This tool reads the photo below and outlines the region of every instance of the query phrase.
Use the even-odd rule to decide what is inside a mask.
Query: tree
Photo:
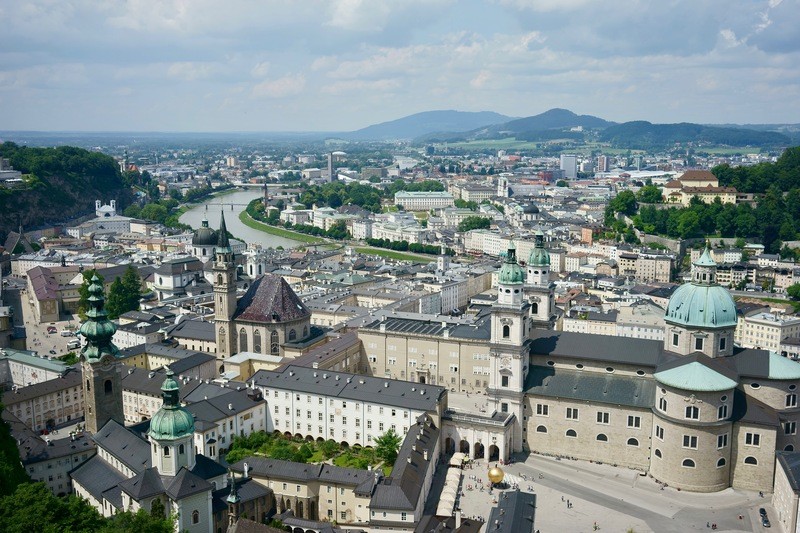
[[[797,283],[790,286],[786,289],[787,294],[793,299],[798,300],[800,300],[800,283]]]
[[[567,187],[569,186],[567,181],[562,179],[557,181],[556,184],[557,187]]]
[[[162,223],[168,217],[168,208],[162,205],[153,203],[149,203],[143,207],[140,213],[141,218]]]
[[[111,320],[116,319],[126,311],[123,311],[124,305],[124,290],[120,276],[116,278],[110,287],[105,307]]]
[[[160,499],[155,499],[151,506],[151,516],[154,518],[164,518],[166,515],[166,511],[164,506]]]
[[[10,433],[10,428],[4,420],[0,419],[0,496],[6,496],[14,492],[17,486],[22,483],[30,481],[20,461],[20,457],[16,442]],[[0,404],[0,411],[4,410],[4,406]]]
[[[457,228],[459,232],[464,232],[476,229],[488,229],[491,225],[491,220],[487,218],[478,216],[470,216],[465,218],[459,223]]]
[[[661,203],[662,199],[662,194],[661,190],[658,186],[652,185],[646,185],[638,191],[637,196],[638,201],[644,203]]]
[[[0,498],[0,530],[9,533],[28,533],[33,531],[47,533],[59,533],[65,531],[102,531],[106,521],[95,509],[84,500],[72,495],[66,498],[58,498],[52,494],[45,484],[41,483],[24,483],[18,486],[13,494]]]
[[[375,450],[376,456],[383,460],[386,464],[393,464],[397,457],[398,452],[402,439],[395,431],[394,429],[388,429],[390,430],[375,439]]]

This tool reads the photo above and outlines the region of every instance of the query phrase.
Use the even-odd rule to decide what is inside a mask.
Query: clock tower
[[[231,326],[231,320],[237,304],[236,293],[236,267],[232,250],[228,238],[224,215],[222,213],[212,269],[214,281],[213,286],[215,305],[215,329],[217,346],[218,362],[227,358],[235,353],[235,342],[234,333]]]
[[[510,447],[501,453],[501,457],[507,457],[511,451],[522,449],[522,433],[524,386],[529,364],[530,344],[530,304],[523,297],[525,274],[521,266],[517,263],[516,250],[512,241],[499,273],[497,300],[491,311],[491,326],[490,355],[491,370],[489,386],[487,390],[490,405],[498,412],[515,415],[511,442],[505,445]]]

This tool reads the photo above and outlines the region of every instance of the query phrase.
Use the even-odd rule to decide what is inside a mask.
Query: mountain
[[[489,125],[505,122],[512,118],[498,113],[486,111],[480,112],[466,112],[450,110],[422,112],[394,120],[373,125],[342,135],[344,138],[356,140],[372,140],[411,139],[437,132],[466,132]]]
[[[538,115],[517,119],[498,126],[501,130],[516,133],[520,133],[553,129],[560,129],[578,127],[582,127],[586,129],[602,129],[612,125],[615,123],[590,115],[578,115],[566,109],[554,108]]]
[[[679,143],[691,142],[735,146],[786,146],[791,143],[789,137],[781,133],[766,131],[759,131],[742,127],[720,127],[689,123],[665,124],[655,124],[645,121],[632,121],[608,127],[600,133],[600,141],[610,142],[614,147],[643,149],[665,147]]]

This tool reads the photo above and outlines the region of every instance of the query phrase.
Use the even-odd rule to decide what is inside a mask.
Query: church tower
[[[544,235],[541,230],[537,230],[535,236],[535,244],[529,256],[527,267],[526,291],[530,305],[530,317],[535,328],[552,329],[551,317],[554,311],[554,290],[549,278],[550,272],[550,256],[544,245]]]
[[[487,393],[489,401],[497,412],[516,414],[512,442],[506,443],[507,449],[501,453],[501,457],[508,457],[509,453],[522,448],[522,430],[524,386],[529,364],[530,344],[530,327],[528,317],[530,305],[523,298],[525,275],[521,266],[517,263],[516,250],[512,241],[498,276],[498,297],[491,310],[491,329],[490,352],[491,373]]]
[[[212,270],[214,278],[215,318],[216,336],[218,359],[224,359],[234,354],[235,348],[233,332],[231,325],[231,319],[236,308],[236,267],[234,261],[234,256],[228,238],[224,215],[222,214]]]
[[[711,256],[708,246],[698,260],[693,263],[691,281],[678,287],[671,296],[665,314],[665,350],[682,355],[701,352],[710,357],[725,357],[733,354],[734,331],[737,325],[736,305],[729,291],[717,283],[717,265]]]
[[[193,415],[186,410],[180,405],[179,394],[179,387],[172,370],[167,370],[166,377],[161,387],[163,402],[162,406],[152,417],[148,434],[152,443],[151,452],[152,465],[157,468],[161,476],[175,476],[181,468],[185,467],[190,471],[195,465],[195,449],[192,441],[195,427]]]
[[[124,418],[122,400],[121,378],[117,365],[118,349],[111,341],[117,327],[107,317],[107,313],[104,309],[104,301],[103,288],[96,274],[91,280],[89,288],[87,319],[80,327],[80,333],[88,341],[80,353],[81,367],[83,376],[85,421],[87,430],[94,434],[112,419],[124,425]]]
[[[238,522],[240,511],[240,504],[241,500],[236,489],[236,480],[232,472],[230,472],[230,492],[226,500],[228,505],[229,527],[232,526]]]

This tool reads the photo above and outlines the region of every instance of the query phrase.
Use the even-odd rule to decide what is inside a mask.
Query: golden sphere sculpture
[[[498,467],[492,467],[488,472],[488,478],[493,484],[497,484],[501,483],[504,477],[504,471]]]

